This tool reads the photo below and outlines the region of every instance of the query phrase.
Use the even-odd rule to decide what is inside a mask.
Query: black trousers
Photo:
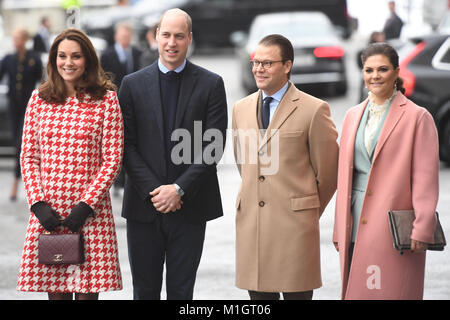
[[[300,292],[283,292],[283,296],[284,300],[312,300],[313,293],[313,289],[308,291]],[[280,298],[280,293],[276,292],[266,292],[248,291],[251,300],[279,300]]]
[[[21,149],[22,137],[24,122],[24,118],[28,100],[24,100],[20,98],[17,99],[13,97],[9,97],[9,105],[8,114],[13,145],[15,148],[15,163],[14,176],[17,178],[21,177],[20,157]]]
[[[189,223],[180,215],[176,213],[159,214],[152,223],[145,223],[127,220],[127,229],[128,250],[133,284],[133,295],[135,300],[159,300],[162,286],[164,262],[166,266],[166,291],[168,300],[192,300],[197,271],[201,258],[203,247],[206,226],[206,222],[199,225]]]

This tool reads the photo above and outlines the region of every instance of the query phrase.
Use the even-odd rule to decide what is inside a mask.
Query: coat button
[[[260,207],[264,207],[265,203],[264,201],[260,201],[259,204]]]
[[[373,194],[372,191],[368,190],[367,191],[367,196],[371,196]]]
[[[47,131],[46,135],[45,133],[46,137],[51,138],[53,134],[51,134],[53,133],[49,131],[48,133]]]
[[[265,179],[265,177],[263,176],[259,176],[259,181],[263,182]]]
[[[363,218],[362,220],[361,218],[361,222],[363,225],[367,224],[368,220],[367,222],[367,219]]]
[[[81,174],[87,173],[86,172],[85,168],[81,167],[77,169],[77,172]]]
[[[80,133],[78,133],[77,135],[76,133],[76,138],[79,139],[83,139],[84,138],[84,134]]]

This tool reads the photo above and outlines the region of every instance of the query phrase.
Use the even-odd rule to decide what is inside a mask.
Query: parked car
[[[257,15],[269,13],[301,11],[319,11],[324,13],[331,20],[342,37],[347,38],[351,35],[354,27],[353,20],[348,14],[347,9],[347,0],[277,0],[192,0],[186,2],[181,8],[191,15],[193,22],[193,28],[194,40],[196,47],[227,47],[231,46],[230,36],[233,32],[241,30],[247,32],[253,20]]]
[[[90,35],[100,36],[107,39],[110,44],[113,40],[114,26],[117,22],[127,20],[132,22],[140,41],[144,40],[146,31],[158,23],[162,13],[167,9],[177,7],[187,12],[193,20],[194,47],[231,47],[230,34],[239,30],[247,31],[253,19],[259,14],[276,12],[293,11],[320,11],[325,13],[337,27],[344,38],[349,38],[355,27],[355,20],[348,15],[347,6],[347,0],[261,0],[257,1],[253,0],[141,0],[132,6],[128,7],[120,7],[116,6],[86,14],[82,18],[82,28]]]
[[[446,35],[433,35],[425,37],[411,39],[398,50],[400,59],[400,76],[404,81],[404,86],[406,90],[405,95],[419,105],[427,108],[434,118],[438,130],[440,145],[440,159],[450,165],[450,60],[450,34]]]
[[[145,42],[145,33],[147,28],[142,22],[151,20],[158,23],[161,13],[170,8],[177,7],[189,1],[190,0],[141,0],[134,5],[126,6],[122,6],[116,5],[105,8],[93,10],[86,13],[81,16],[81,29],[90,36],[95,36],[105,39],[109,45],[114,44],[114,28],[117,23],[126,21],[133,25],[136,32],[139,36],[136,40]]]
[[[325,14],[318,12],[287,12],[260,15],[256,17],[252,24],[246,41],[234,40],[241,43],[241,47],[238,51],[241,67],[241,84],[249,93],[257,90],[250,64],[251,57],[261,39],[268,34],[281,34],[290,40],[294,48],[294,59],[290,79],[296,86],[303,87],[309,85],[331,86],[339,94],[345,94],[347,90],[347,85],[344,49],[340,45],[340,39],[336,33],[333,25]]]

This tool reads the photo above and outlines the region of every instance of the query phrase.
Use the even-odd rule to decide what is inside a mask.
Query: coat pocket
[[[303,131],[279,131],[279,136],[282,137],[298,137],[302,135],[303,133]]]
[[[291,209],[294,211],[299,211],[308,209],[319,208],[320,206],[320,202],[318,194],[312,194],[314,195],[310,195],[297,198],[291,198]]]

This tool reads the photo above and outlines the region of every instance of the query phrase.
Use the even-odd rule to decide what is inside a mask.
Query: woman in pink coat
[[[340,146],[336,208],[333,240],[339,252],[342,284],[341,299],[422,299],[423,295],[425,260],[427,244],[432,243],[436,221],[435,214],[438,198],[438,178],[439,166],[437,133],[433,119],[427,110],[414,104],[403,95],[402,81],[398,76],[399,70],[398,55],[392,47],[385,43],[377,43],[368,46],[362,54],[364,80],[369,92],[369,97],[360,104],[348,110],[344,120]],[[411,237],[412,249],[402,254],[394,249],[389,227],[387,214],[389,210],[408,210],[413,209],[416,217]]]
[[[80,30],[70,29],[61,33],[55,40],[49,52],[48,80],[33,92],[26,111],[22,143],[21,164],[24,183],[31,213],[27,229],[17,288],[22,291],[48,292],[49,299],[72,299],[75,292],[75,299],[97,299],[100,291],[117,290],[122,288],[115,229],[109,193],[109,189],[119,170],[121,164],[123,144],[123,128],[122,117],[113,84],[106,78],[99,64],[96,53],[89,39]],[[85,262],[79,265],[45,265],[38,262],[38,236],[46,230],[66,233],[79,231],[83,234]]]

